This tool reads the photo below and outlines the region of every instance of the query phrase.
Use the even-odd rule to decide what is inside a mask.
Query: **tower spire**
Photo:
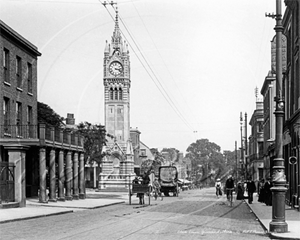
[[[115,27],[112,38],[112,44],[114,49],[119,49],[121,48],[122,40],[121,34],[119,26],[118,17],[119,19],[118,12],[118,7],[116,7],[116,12],[115,23]]]
[[[118,8],[116,5],[116,11],[115,24],[115,31],[118,30],[119,30],[118,16]]]

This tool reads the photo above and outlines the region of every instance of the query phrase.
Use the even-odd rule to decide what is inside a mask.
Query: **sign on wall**
[[[282,42],[281,40],[282,46],[282,71],[284,72],[286,71],[287,59],[287,40],[286,36],[282,34]],[[273,38],[273,40],[271,42],[271,69],[272,73],[276,73],[276,34]]]

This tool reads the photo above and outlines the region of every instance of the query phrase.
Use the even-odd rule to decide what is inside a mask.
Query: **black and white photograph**
[[[204,239],[212,240],[225,239],[300,239],[300,50],[300,0],[186,0],[0,0],[0,161],[0,240],[46,240],[79,239],[130,240],[151,239],[155,240]]]

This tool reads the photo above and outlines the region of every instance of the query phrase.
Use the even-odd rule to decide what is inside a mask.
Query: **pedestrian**
[[[272,190],[271,192],[272,184],[271,179],[272,178],[268,177],[266,183],[264,185],[265,203],[268,206],[272,206]]]
[[[145,185],[149,185],[150,183],[150,181],[149,174],[145,171],[142,177],[142,179],[141,184]],[[138,193],[137,196],[138,196],[140,201],[139,200],[139,204],[143,205],[144,203],[144,193]]]
[[[161,186],[157,178],[154,178],[153,185],[153,191],[154,197],[156,200],[158,196],[160,196],[162,201],[162,194],[160,190],[161,188]]]
[[[144,194],[142,193],[137,193],[137,197],[139,198],[139,204],[141,204],[142,205],[144,201]],[[142,184],[142,183],[138,176],[137,175],[133,181],[133,184]]]
[[[134,181],[133,179],[133,184],[140,184],[140,182],[138,176],[135,176]]]
[[[248,203],[251,204],[252,204],[253,200],[253,194],[256,190],[256,187],[254,181],[250,179],[247,184],[248,196]]]
[[[244,181],[243,188],[244,188],[244,192],[243,197],[244,199],[248,199],[248,195],[247,186],[248,181],[246,181],[248,180]]]
[[[263,177],[258,184],[258,202],[264,203],[265,199],[264,201],[265,196],[264,191],[264,182],[265,184]]]
[[[244,189],[241,182],[239,180],[237,187],[237,200],[243,200],[244,198]]]
[[[151,182],[150,181],[149,174],[145,171],[143,176],[142,177],[143,181],[142,179],[142,184],[147,185]]]
[[[225,185],[226,191],[227,199],[229,202],[229,195],[232,195],[232,192],[234,188],[234,181],[231,175],[229,175],[227,180],[226,181]]]
[[[222,196],[222,192],[221,187],[222,189],[222,184],[220,180],[220,178],[218,178],[215,184],[216,192],[217,199],[219,196]]]

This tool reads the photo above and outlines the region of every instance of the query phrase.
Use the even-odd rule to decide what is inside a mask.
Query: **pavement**
[[[87,189],[86,194],[87,198],[83,200],[76,200],[61,202],[62,201],[43,203],[39,203],[37,198],[29,198],[26,202],[26,207],[20,208],[16,208],[0,209],[0,224],[3,223],[9,222],[49,216],[74,212],[84,210],[98,208],[116,204],[121,204],[128,203],[128,192],[98,192],[92,189]],[[272,207],[264,204],[257,201],[257,197],[255,194],[252,204],[249,204],[247,199],[245,202],[257,218],[266,232],[268,232],[271,237],[279,239],[295,239],[300,240],[300,212],[287,206],[286,205],[285,218],[288,225],[288,233],[277,233],[269,232],[269,224],[272,219]]]
[[[26,203],[26,207],[18,208],[6,208],[0,209],[0,224],[3,223],[30,219],[55,215],[70,213],[83,210],[99,208],[112,205],[119,204],[123,204],[127,201],[128,203],[128,192],[122,192],[118,193],[112,192],[98,192],[92,189],[86,190],[86,199],[82,199],[69,201],[62,201],[43,203],[39,203],[38,198],[27,198]]]
[[[253,196],[253,200],[252,204],[249,204],[247,199],[245,199],[245,201],[248,205],[251,210],[259,221],[266,232],[268,232],[271,237],[279,239],[293,239],[300,240],[300,212],[296,209],[290,207],[286,205],[285,212],[285,220],[288,226],[288,232],[284,233],[281,233],[269,232],[269,225],[272,220],[272,206],[267,206],[263,203],[258,202],[257,200],[258,198],[256,194]]]

